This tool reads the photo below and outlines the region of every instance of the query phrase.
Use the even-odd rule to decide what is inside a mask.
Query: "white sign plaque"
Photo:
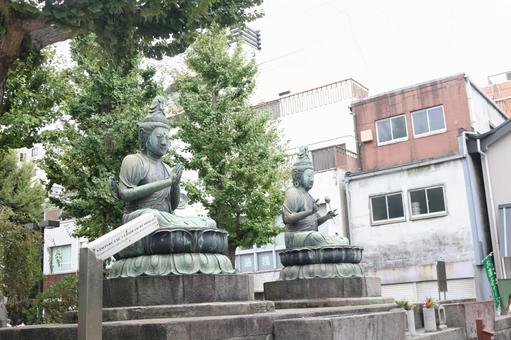
[[[85,245],[89,249],[94,252],[95,256],[99,259],[104,260],[108,258],[158,229],[159,227],[158,221],[154,215],[150,213],[145,213],[95,240]]]

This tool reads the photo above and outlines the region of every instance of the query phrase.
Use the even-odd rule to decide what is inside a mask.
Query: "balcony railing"
[[[346,100],[352,100],[366,98],[369,90],[352,78],[340,81],[309,90],[294,94],[275,100],[259,104],[256,108],[271,112],[274,117],[279,117],[286,116],[313,109],[323,106]]]

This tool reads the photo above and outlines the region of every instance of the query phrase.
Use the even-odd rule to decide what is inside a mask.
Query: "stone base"
[[[193,304],[177,305],[141,306],[105,308],[103,310],[103,322],[112,321],[139,320],[148,319],[171,318],[197,317],[235,315],[244,315],[271,312],[275,311],[274,303],[270,301],[248,301],[244,302],[220,302]],[[78,323],[77,311],[71,311],[65,313],[64,323]]]
[[[246,274],[225,274],[215,275],[196,274],[192,275],[146,276],[125,278],[107,279],[103,281],[103,307],[143,306],[214,302],[245,301],[254,300],[253,278]]]
[[[319,278],[281,281],[267,282],[264,285],[265,300],[279,301],[284,300],[309,299],[347,298],[358,297],[381,297],[381,282],[379,277],[347,277],[345,278]]]

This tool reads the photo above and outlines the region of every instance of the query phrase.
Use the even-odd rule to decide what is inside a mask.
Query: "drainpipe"
[[[488,186],[488,193],[490,204],[490,209],[492,233],[496,236],[492,238],[492,244],[495,238],[495,244],[493,244],[493,251],[495,255],[495,262],[497,274],[497,278],[505,278],[507,277],[505,269],[504,261],[500,254],[500,249],[497,240],[498,235],[497,224],[497,218],[495,212],[495,207],[493,195],[492,185],[490,173],[489,165],[486,153],[482,151],[481,146],[480,139],[477,139],[477,150],[484,160],[485,171],[487,175],[486,178]]]
[[[351,197],[349,183],[350,185],[350,178],[347,172],[344,176],[344,181],[346,200],[346,209],[348,229],[348,234],[347,236],[350,241],[350,244],[353,244],[352,235],[352,231],[351,214],[350,216],[351,208]]]
[[[489,167],[486,153],[482,151],[479,137],[476,141],[477,148],[477,152],[482,156],[481,159],[485,158],[484,159],[485,172],[487,176],[483,176],[483,180],[487,189],[485,190],[487,199],[487,206],[489,207],[490,231],[490,235],[494,256],[495,267],[497,275],[497,278],[505,278],[504,267],[502,262],[503,260],[500,255],[500,250],[498,245],[497,236],[497,222],[494,209],[494,202],[491,181],[489,174]],[[466,157],[468,156],[467,145],[466,146],[467,135],[477,136],[478,134],[473,132],[463,131],[462,133],[463,153]],[[466,158],[466,162],[468,162],[468,158]]]
[[[353,118],[354,129],[355,133],[355,139],[357,151],[357,156],[358,170],[361,171],[362,169],[362,155],[360,137],[357,122],[355,117],[356,113],[354,112],[353,111],[351,105],[350,108],[350,112]]]

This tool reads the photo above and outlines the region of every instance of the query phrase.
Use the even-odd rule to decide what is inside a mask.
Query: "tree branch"
[[[33,46],[36,49],[41,49],[49,45],[72,38],[72,34],[70,33],[60,31],[51,26],[47,26],[33,31],[29,33],[31,37]]]

